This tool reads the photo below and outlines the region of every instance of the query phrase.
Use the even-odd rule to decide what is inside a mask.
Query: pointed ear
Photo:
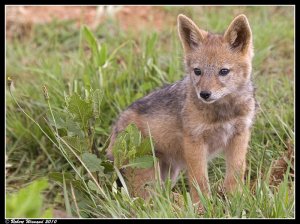
[[[179,36],[181,40],[183,47],[186,52],[197,49],[198,47],[204,39],[207,34],[207,32],[200,30],[194,22],[183,14],[180,14],[177,19]]]
[[[246,16],[243,14],[241,14],[234,19],[229,26],[224,35],[224,39],[228,42],[230,46],[234,51],[239,52],[246,53],[252,46],[252,34],[251,29]]]

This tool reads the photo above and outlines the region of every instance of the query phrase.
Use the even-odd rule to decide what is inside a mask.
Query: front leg
[[[224,183],[224,187],[227,192],[233,192],[236,190],[238,186],[237,186],[239,181],[244,182],[244,176],[246,165],[246,157],[249,139],[250,139],[250,129],[246,129],[240,132],[231,139],[225,150],[226,166],[226,174]],[[237,189],[241,191],[241,188]]]
[[[198,184],[202,193],[205,195],[209,195],[210,194],[208,178],[207,167],[207,145],[203,143],[205,142],[203,140],[199,140],[195,141],[189,137],[185,137],[184,140],[184,154],[185,160],[187,167],[188,175],[190,190],[193,202],[194,203],[196,203],[200,201],[197,191],[193,184],[195,180]]]

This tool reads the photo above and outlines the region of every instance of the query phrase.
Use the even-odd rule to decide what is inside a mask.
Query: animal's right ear
[[[200,30],[194,22],[183,14],[180,14],[177,19],[178,25],[178,30],[179,34],[184,50],[187,52],[197,49],[207,34],[207,32]]]

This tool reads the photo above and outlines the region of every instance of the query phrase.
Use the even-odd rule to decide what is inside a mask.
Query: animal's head
[[[199,28],[193,21],[184,15],[180,14],[178,17],[178,28],[179,34],[184,50],[184,56],[186,72],[190,77],[199,99],[206,103],[212,103],[221,98],[231,93],[239,91],[250,79],[253,53],[252,33],[246,16],[242,14],[236,17],[231,23],[223,35],[212,34]]]

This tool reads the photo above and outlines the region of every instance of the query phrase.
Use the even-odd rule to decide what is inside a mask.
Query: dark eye
[[[219,75],[224,76],[225,76],[231,71],[228,69],[223,68],[223,70],[222,68],[219,72]]]
[[[199,68],[195,68],[194,71],[195,75],[200,76],[202,73],[200,69]]]

